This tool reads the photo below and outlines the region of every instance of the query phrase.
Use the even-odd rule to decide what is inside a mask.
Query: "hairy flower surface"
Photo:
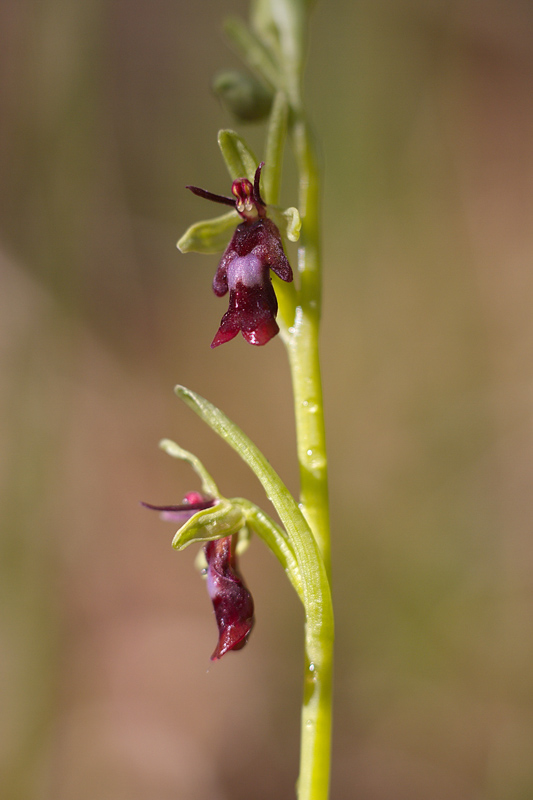
[[[217,660],[231,650],[239,650],[245,645],[254,623],[254,608],[253,599],[239,572],[235,550],[239,533],[208,541],[204,547],[207,566],[206,572],[208,593],[212,602],[219,633],[219,641],[210,659]],[[189,492],[181,505],[158,506],[146,503],[141,504],[149,509],[159,511],[163,519],[184,525],[197,513],[215,507],[219,501],[204,496],[197,492]]]
[[[213,348],[234,338],[240,331],[249,344],[264,345],[280,331],[276,319],[278,305],[270,275],[270,269],[282,280],[290,283],[293,279],[293,273],[284,251],[281,236],[275,223],[267,217],[267,208],[260,194],[260,178],[263,162],[260,163],[256,171],[253,185],[246,177],[235,180],[232,185],[233,198],[217,195],[197,187],[187,186],[192,192],[207,199],[234,207],[244,221],[238,225],[217,269],[213,282],[213,290],[218,297],[224,296],[229,290],[229,307],[211,344]]]

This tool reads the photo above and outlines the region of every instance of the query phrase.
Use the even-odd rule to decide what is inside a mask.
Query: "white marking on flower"
[[[264,282],[264,276],[265,268],[260,259],[251,253],[249,255],[234,258],[227,267],[227,278],[229,289],[236,289],[237,285],[241,284],[250,288],[262,285]]]

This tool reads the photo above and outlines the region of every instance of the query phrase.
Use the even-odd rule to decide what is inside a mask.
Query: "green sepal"
[[[233,180],[245,177],[253,183],[256,170],[259,162],[255,155],[241,136],[231,130],[224,129],[219,131],[218,136],[218,143],[230,175]]]
[[[242,509],[228,500],[222,499],[213,507],[199,511],[186,522],[175,535],[171,546],[180,551],[193,542],[205,542],[226,537],[239,532],[245,525],[246,521]]]
[[[231,237],[231,233],[240,220],[237,210],[209,220],[201,221],[190,226],[177,243],[177,247],[182,253],[193,252],[208,254],[220,252],[225,249]]]

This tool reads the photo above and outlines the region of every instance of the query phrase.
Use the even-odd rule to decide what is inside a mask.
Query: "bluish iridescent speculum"
[[[198,187],[186,186],[195,194],[206,199],[234,207],[243,220],[237,227],[222,257],[213,281],[213,290],[217,296],[222,297],[229,291],[229,305],[211,345],[214,348],[234,338],[240,332],[249,344],[264,345],[280,331],[276,320],[278,305],[270,275],[270,269],[283,281],[289,282],[293,281],[293,273],[284,251],[281,235],[276,225],[267,215],[267,207],[260,194],[260,180],[263,161],[256,170],[253,184],[246,178],[239,178],[232,183],[234,199],[209,192]]]

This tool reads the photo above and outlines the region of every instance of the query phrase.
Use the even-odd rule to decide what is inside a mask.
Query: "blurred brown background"
[[[193,567],[194,549],[176,555],[169,546],[174,529],[138,506],[138,500],[174,503],[199,484],[189,470],[156,449],[165,435],[201,456],[227,496],[243,495],[263,504],[263,492],[243,464],[172,395],[174,383],[186,384],[218,404],[256,440],[293,489],[297,489],[288,371],[280,341],[260,350],[237,340],[213,352],[208,347],[225,307],[209,290],[217,257],[181,256],[173,245],[188,224],[217,211],[184,191],[186,182],[227,193],[229,180],[216,146],[217,128],[235,126],[209,92],[213,72],[238,65],[219,32],[226,12],[246,13],[246,2],[142,0],[3,0],[0,6],[0,503],[1,509],[0,746],[1,794],[7,800],[267,800],[293,797],[297,768],[303,613],[274,558],[256,541],[242,563],[256,602],[257,626],[247,649],[211,666],[216,630],[205,588]],[[323,353],[330,453],[338,643],[332,799],[340,800],[525,800],[533,796],[533,375],[533,5],[527,0],[356,0],[316,4],[307,81],[309,107],[323,150],[325,290]],[[260,153],[263,131],[240,128]],[[285,203],[295,203],[294,186],[285,185]]]

